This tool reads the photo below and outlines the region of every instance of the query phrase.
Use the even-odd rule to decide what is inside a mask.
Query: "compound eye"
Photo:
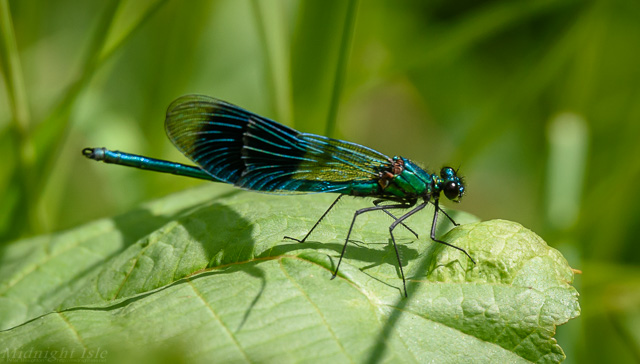
[[[444,179],[448,179],[454,176],[455,176],[455,171],[453,168],[449,167],[443,167],[440,172],[441,177]]]
[[[451,200],[455,200],[459,195],[459,188],[458,183],[452,181],[446,183],[443,190],[446,197]]]

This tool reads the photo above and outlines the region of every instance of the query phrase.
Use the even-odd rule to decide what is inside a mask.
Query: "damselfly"
[[[176,147],[198,166],[193,166],[100,148],[84,148],[83,156],[99,161],[231,184],[247,190],[284,194],[329,192],[340,194],[302,239],[284,237],[303,243],[340,199],[344,195],[375,198],[373,206],[357,210],[354,214],[332,279],[336,277],[357,217],[363,213],[381,210],[395,219],[388,228],[396,254],[406,296],[406,283],[402,264],[393,231],[400,223],[417,237],[416,233],[404,224],[405,220],[431,203],[435,206],[430,236],[432,240],[459,250],[473,260],[465,250],[436,238],[436,223],[440,211],[455,225],[455,221],[438,205],[441,192],[450,200],[459,202],[465,191],[463,181],[452,167],[443,167],[438,174],[428,173],[408,159],[398,156],[391,158],[370,148],[353,143],[298,131],[223,101],[200,95],[187,95],[177,99],[168,107],[165,123],[167,135]],[[411,209],[398,218],[390,212],[395,209]]]

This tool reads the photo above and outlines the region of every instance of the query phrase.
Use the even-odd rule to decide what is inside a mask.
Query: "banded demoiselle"
[[[345,195],[374,198],[373,206],[357,210],[354,214],[332,279],[337,276],[356,218],[363,213],[381,210],[395,219],[388,228],[398,261],[405,295],[407,297],[406,283],[401,260],[393,232],[400,223],[417,237],[416,233],[402,222],[431,203],[435,206],[430,236],[432,240],[459,250],[473,260],[465,250],[436,238],[436,223],[440,211],[455,225],[459,225],[438,205],[441,192],[450,200],[459,202],[465,191],[463,181],[452,167],[443,167],[438,175],[427,172],[408,159],[398,156],[391,158],[370,148],[353,143],[298,131],[223,101],[203,95],[187,95],[177,99],[168,107],[165,123],[166,133],[175,146],[197,166],[188,165],[100,148],[84,148],[83,156],[99,161],[213,181],[228,183],[247,190],[282,194],[295,193],[339,193],[337,198],[302,239],[284,237],[301,243],[305,241],[332,208]],[[397,218],[389,210],[413,208]]]

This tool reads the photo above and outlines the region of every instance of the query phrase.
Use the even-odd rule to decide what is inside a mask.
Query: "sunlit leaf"
[[[330,280],[354,209],[369,205],[365,199],[347,199],[334,210],[305,244],[283,240],[283,235],[302,236],[331,202],[332,195],[276,196],[239,191],[223,185],[209,185],[162,199],[125,215],[94,222],[66,232],[15,242],[4,250],[0,264],[0,326],[0,341],[13,351],[66,349],[81,352],[102,348],[109,354],[176,346],[194,360],[245,361],[314,361],[457,362],[480,361],[507,362],[559,362],[565,356],[553,338],[556,326],[579,314],[576,290],[570,286],[574,274],[562,256],[530,231],[517,224],[498,220],[478,223],[470,214],[450,212],[462,225],[443,235],[442,239],[470,251],[477,265],[457,250],[429,241],[430,213],[419,214],[407,221],[421,236],[418,240],[400,227],[396,231],[408,281],[409,298],[403,297],[395,253],[389,242],[387,227],[392,219],[382,213],[361,214],[337,279]],[[451,224],[443,218],[441,232]]]

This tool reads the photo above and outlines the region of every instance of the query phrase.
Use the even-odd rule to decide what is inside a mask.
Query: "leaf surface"
[[[173,195],[117,217],[100,220],[69,231],[13,242],[0,253],[0,341],[13,353],[63,348],[76,354],[103,351],[113,358],[114,353],[175,347],[192,361],[291,362],[297,361],[380,362],[560,362],[565,356],[553,338],[555,327],[580,314],[576,290],[570,285],[574,274],[564,258],[532,232],[516,223],[498,220],[482,222],[464,212],[448,211],[462,225],[451,230],[451,223],[442,218],[438,227],[442,239],[467,250],[478,263],[474,265],[462,252],[430,241],[431,210],[412,217],[406,223],[421,235],[418,240],[400,225],[394,232],[405,269],[409,297],[404,299],[396,256],[387,231],[393,219],[380,212],[359,215],[338,276],[330,281],[355,209],[369,206],[368,200],[344,198],[303,245],[283,238],[284,234],[301,239],[336,196],[326,195],[278,196],[240,191],[217,183]]]

